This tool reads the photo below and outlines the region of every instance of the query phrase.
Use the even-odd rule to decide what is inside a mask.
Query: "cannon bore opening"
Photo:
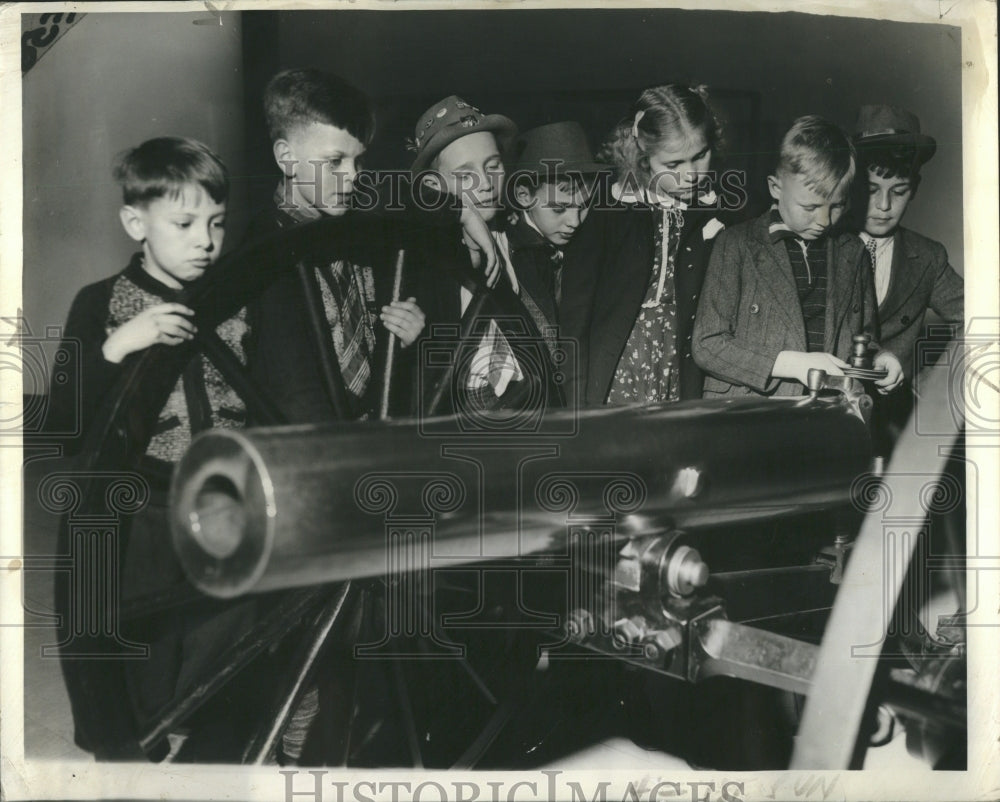
[[[247,516],[243,495],[231,478],[223,474],[209,474],[195,493],[193,507],[190,513],[191,523],[190,529],[194,538],[207,553],[218,559],[225,559],[234,553],[243,539],[247,523]]]

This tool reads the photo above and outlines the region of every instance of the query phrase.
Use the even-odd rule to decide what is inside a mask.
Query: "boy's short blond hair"
[[[831,197],[839,187],[852,182],[856,168],[856,150],[849,136],[835,124],[817,115],[808,115],[796,119],[783,138],[776,173],[784,173],[804,176],[807,185],[825,197]]]

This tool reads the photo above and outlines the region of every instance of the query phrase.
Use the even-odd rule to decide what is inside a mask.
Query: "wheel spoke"
[[[396,659],[392,661],[397,696],[402,715],[407,745],[414,768],[424,768],[422,754],[420,748],[419,739],[414,720],[413,711],[400,660]]]
[[[277,697],[276,707],[269,712],[267,726],[253,738],[244,753],[243,764],[261,765],[273,760],[279,739],[284,732],[313,673],[313,668],[335,625],[340,619],[343,606],[351,587],[351,581],[342,584],[327,604],[313,626],[309,630],[291,667],[292,675],[285,678],[283,690]]]
[[[244,634],[234,646],[209,670],[204,673],[207,679],[180,701],[164,709],[154,718],[155,724],[140,737],[140,746],[146,753],[170,732],[181,724],[240,670],[288,631],[288,620],[297,620],[321,599],[324,594],[320,589],[294,593],[278,605],[250,631]]]
[[[490,703],[495,706],[498,703],[496,698],[479,674],[475,671],[469,661],[465,657],[459,658],[459,663],[466,673],[472,680],[475,685]]]
[[[250,377],[241,362],[213,330],[198,334],[203,354],[218,370],[247,406],[248,410],[262,425],[275,425],[288,422],[277,406]]]

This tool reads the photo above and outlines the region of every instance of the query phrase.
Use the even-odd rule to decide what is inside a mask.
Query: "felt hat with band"
[[[496,136],[501,150],[517,133],[517,126],[513,121],[503,115],[485,115],[478,109],[454,95],[446,98],[430,107],[418,120],[414,137],[406,146],[417,154],[411,168],[414,172],[425,169],[442,150],[457,139],[477,132],[491,132]]]
[[[936,152],[936,141],[928,135],[921,133],[919,117],[899,107],[887,105],[864,105],[860,109],[853,137],[855,144],[862,148],[876,146],[891,146],[895,145],[913,147],[916,151],[916,156],[919,163],[927,162]]]
[[[526,173],[543,178],[573,174],[588,175],[610,170],[612,166],[595,161],[589,147],[584,129],[577,121],[566,121],[541,126],[525,132],[514,141],[509,156],[508,175]]]

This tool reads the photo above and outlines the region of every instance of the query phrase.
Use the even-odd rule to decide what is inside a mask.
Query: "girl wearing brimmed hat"
[[[560,312],[562,334],[579,342],[579,372],[573,384],[580,403],[587,405],[667,402],[701,397],[703,375],[691,357],[691,333],[699,295],[715,234],[723,227],[715,208],[716,198],[707,172],[721,141],[721,127],[708,102],[705,89],[673,84],[646,89],[611,135],[599,157],[614,164],[616,172],[609,199],[602,197],[566,252]]]

